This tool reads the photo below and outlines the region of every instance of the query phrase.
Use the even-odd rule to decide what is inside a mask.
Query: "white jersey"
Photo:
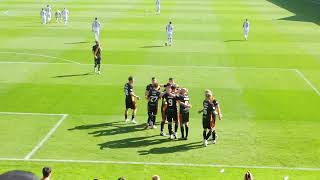
[[[45,10],[41,10],[40,15],[42,17],[46,17],[46,11]]]
[[[249,21],[245,21],[243,25],[244,30],[245,29],[249,29],[250,28],[250,24]]]
[[[173,32],[173,25],[172,24],[168,24],[166,27],[166,30],[168,34],[172,34]]]
[[[96,20],[92,23],[92,30],[95,31],[99,31],[101,26],[100,22]]]
[[[47,7],[46,10],[47,15],[51,15],[51,7]]]
[[[160,6],[160,0],[156,0],[156,5],[159,6]]]
[[[62,12],[62,16],[65,18],[67,18],[69,14],[69,11],[66,9],[65,8]]]

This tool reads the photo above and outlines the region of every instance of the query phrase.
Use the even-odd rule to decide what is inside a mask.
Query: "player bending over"
[[[250,23],[249,22],[247,18],[243,24],[244,36],[245,40],[248,40],[248,36],[250,27]]]
[[[166,47],[167,45],[172,46],[173,38],[173,28],[174,28],[171,21],[170,21],[168,25],[166,27],[167,39],[169,40],[165,43]]]
[[[44,8],[42,8],[42,11],[41,9],[40,13],[42,24],[46,24],[46,12]]]
[[[68,22],[69,12],[65,7],[62,12],[62,16],[64,21],[65,26]]]
[[[160,14],[160,0],[156,0],[156,13],[159,14]]]
[[[92,50],[94,57],[94,72],[100,74],[101,74],[101,52],[102,50],[99,42],[97,40],[96,43],[92,48]]]
[[[58,9],[55,13],[56,23],[57,21],[57,23],[62,21],[61,17],[61,13]]]
[[[97,17],[95,17],[95,19],[92,24],[92,32],[94,32],[95,40],[98,41],[99,40],[100,30],[101,25],[100,22],[99,22]]]
[[[46,8],[47,22],[48,24],[51,20],[52,14],[50,5],[47,5]]]
[[[213,127],[215,127],[215,112],[214,114],[215,109],[215,105],[216,101],[214,99],[211,91],[210,90],[206,90],[205,93],[205,99],[203,102],[203,109],[199,111],[199,113],[203,113],[203,118],[202,122],[203,126],[203,140],[204,146],[207,146],[208,144],[208,140],[211,135],[213,132]],[[208,132],[207,134],[207,130],[209,130]],[[216,139],[212,140],[215,141],[215,140]],[[215,133],[214,136],[215,138]]]
[[[138,123],[135,121],[135,117],[137,112],[137,108],[135,100],[135,97],[138,100],[141,98],[135,94],[133,90],[134,79],[131,75],[128,79],[128,83],[125,84],[124,88],[124,92],[126,97],[125,100],[126,105],[125,114],[125,122],[127,122],[129,121],[128,116],[128,110],[131,109],[133,110],[132,115],[131,122],[135,124]]]
[[[182,139],[186,140],[188,139],[189,125],[189,109],[193,106],[189,103],[190,99],[188,95],[188,91],[186,88],[182,88],[180,91],[179,95],[180,113],[179,112],[180,118],[180,125],[181,135]],[[185,133],[184,131],[185,129]]]
[[[153,85],[152,89],[149,91],[148,96],[148,117],[147,128],[156,128],[156,117],[158,109],[158,103],[160,96],[159,86],[158,83],[155,82]]]

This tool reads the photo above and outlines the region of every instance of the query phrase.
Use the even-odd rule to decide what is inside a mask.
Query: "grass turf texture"
[[[49,140],[30,158],[41,159],[54,159],[97,160],[236,165],[254,166],[305,167],[320,167],[319,111],[317,107],[320,101],[320,97],[301,77],[294,69],[299,69],[319,90],[320,86],[320,40],[319,17],[314,9],[319,6],[318,1],[287,1],[241,0],[219,1],[163,1],[161,15],[154,15],[154,2],[144,0],[122,1],[50,1],[53,9],[67,7],[70,11],[70,21],[68,25],[52,23],[44,26],[40,24],[39,11],[48,1],[39,1],[20,0],[12,1],[2,0],[0,10],[0,36],[1,40],[0,47],[0,111],[23,112],[63,113],[70,114]],[[144,131],[142,124],[146,119],[146,100],[139,101],[138,125],[127,125],[123,123],[123,85],[129,75],[134,75],[137,81],[135,87],[137,94],[143,95],[145,86],[154,75],[163,83],[171,76],[176,77],[178,84],[189,88],[193,108],[191,112],[191,131],[189,140],[171,142],[159,136],[159,129]],[[12,169],[25,169],[38,173],[43,165],[51,165],[55,172],[53,179],[89,179],[95,177],[113,179],[123,175],[131,179],[150,179],[151,175],[158,174],[164,179],[240,179],[247,168],[227,168],[224,174],[218,171],[222,168],[152,166],[144,165],[117,165],[107,164],[0,161],[0,172]],[[22,115],[0,115],[0,126],[2,147],[0,151],[0,158],[24,158],[54,125],[61,117]],[[203,90],[207,88],[212,89],[220,101],[225,119],[217,124],[219,137],[218,144],[202,148],[201,143],[201,116],[195,112],[201,108]],[[93,35],[90,31],[90,24],[95,16],[99,17],[103,27],[101,38],[103,49],[103,61],[102,72],[100,76],[91,73],[93,69],[88,63],[92,63],[91,50]],[[320,171],[299,171],[251,168],[257,179],[279,179],[288,176],[293,179],[317,179],[320,175]],[[164,28],[169,19],[173,21],[175,28],[174,47],[162,47],[166,38]],[[241,24],[247,16],[252,26],[248,42],[243,42]],[[218,66],[231,66],[235,68],[212,68]],[[45,62],[50,63],[70,63],[68,64],[36,64]],[[299,6],[309,12],[303,14]]]

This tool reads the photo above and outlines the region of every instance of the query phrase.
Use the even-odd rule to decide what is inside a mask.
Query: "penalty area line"
[[[29,159],[7,158],[0,158],[0,161],[16,161],[37,162],[45,162],[66,163],[80,163],[101,164],[114,164],[135,165],[140,165],[161,166],[174,166],[195,167],[203,167],[224,168],[229,168],[250,169],[264,169],[285,170],[306,171],[320,171],[320,168],[294,167],[270,166],[261,166],[239,165],[230,165],[208,164],[203,164],[181,163],[172,163],[150,162],[146,162],[124,161],[110,161],[80,160],[70,160],[48,159]]]
[[[320,92],[319,91],[313,83],[299,70],[297,69],[295,69],[295,71],[308,85],[316,92],[318,96],[320,96]]]
[[[24,160],[29,160],[43,145],[52,135],[62,123],[67,117],[68,116],[67,114],[63,114],[59,121],[55,124],[55,125],[46,135],[32,150],[31,152],[27,154],[24,158]]]

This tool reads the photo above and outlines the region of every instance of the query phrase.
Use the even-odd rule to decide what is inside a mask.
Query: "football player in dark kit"
[[[199,111],[199,113],[203,113],[203,118],[202,122],[203,126],[203,132],[204,146],[207,146],[209,137],[213,134],[213,143],[216,143],[215,138],[216,137],[215,130],[215,121],[217,113],[219,116],[219,119],[222,120],[222,115],[219,108],[218,113],[216,111],[216,107],[219,107],[218,104],[216,100],[214,98],[211,91],[210,90],[206,90],[205,93],[205,99],[203,102],[203,109]],[[208,134],[207,131],[207,130],[209,130]]]
[[[177,139],[178,121],[178,111],[177,107],[178,103],[178,96],[174,93],[176,93],[176,87],[173,85],[167,84],[166,88],[166,92],[165,92],[161,95],[164,99],[167,105],[166,116],[168,123],[169,138],[172,139]],[[172,124],[175,123],[174,129],[174,133],[172,130]]]
[[[152,89],[153,91],[154,86],[153,88],[154,84],[156,84],[156,83],[158,84],[156,78],[154,77],[152,77],[151,82],[151,83],[146,86],[145,95],[145,97],[148,101],[149,102],[149,93]],[[145,129],[152,127],[148,125],[150,124],[149,123],[151,119],[150,120],[151,115],[150,117],[148,112],[148,118],[147,123],[145,128],[147,128]],[[157,86],[156,90],[160,91],[160,86],[158,85],[158,88]],[[149,109],[149,103],[148,104],[147,108]],[[153,125],[152,126],[153,128]]]
[[[98,41],[94,41],[97,43],[92,47],[92,51],[94,56],[94,70],[95,74],[97,72],[99,74],[101,74],[100,67],[101,69],[101,50],[102,52],[100,45]]]
[[[132,123],[136,124],[135,117],[137,112],[137,108],[135,100],[135,97],[138,100],[141,98],[135,94],[133,90],[134,79],[131,75],[128,79],[128,83],[125,84],[124,89],[125,97],[126,95],[125,101],[126,105],[125,114],[125,122],[127,122],[129,121],[128,116],[128,110],[131,109],[133,110],[132,117],[131,119]]]
[[[164,127],[167,121],[167,103],[165,98],[162,98],[161,111],[162,120],[161,125],[161,129],[159,130],[161,130],[160,134],[161,136],[165,136],[164,129]],[[168,83],[165,85],[162,86],[165,88],[168,86],[175,85],[174,79],[173,78],[169,78]],[[163,91],[166,92],[166,90]]]
[[[179,115],[180,123],[180,127],[182,139],[186,140],[188,139],[189,125],[189,109],[193,106],[189,103],[190,99],[188,95],[188,91],[186,88],[182,88],[180,91],[179,96],[180,111]]]
[[[148,96],[148,120],[146,128],[152,128],[152,129],[156,128],[155,123],[156,125],[156,117],[158,110],[158,102],[161,94],[159,90],[159,86],[158,83],[154,83],[152,89],[149,91]]]

